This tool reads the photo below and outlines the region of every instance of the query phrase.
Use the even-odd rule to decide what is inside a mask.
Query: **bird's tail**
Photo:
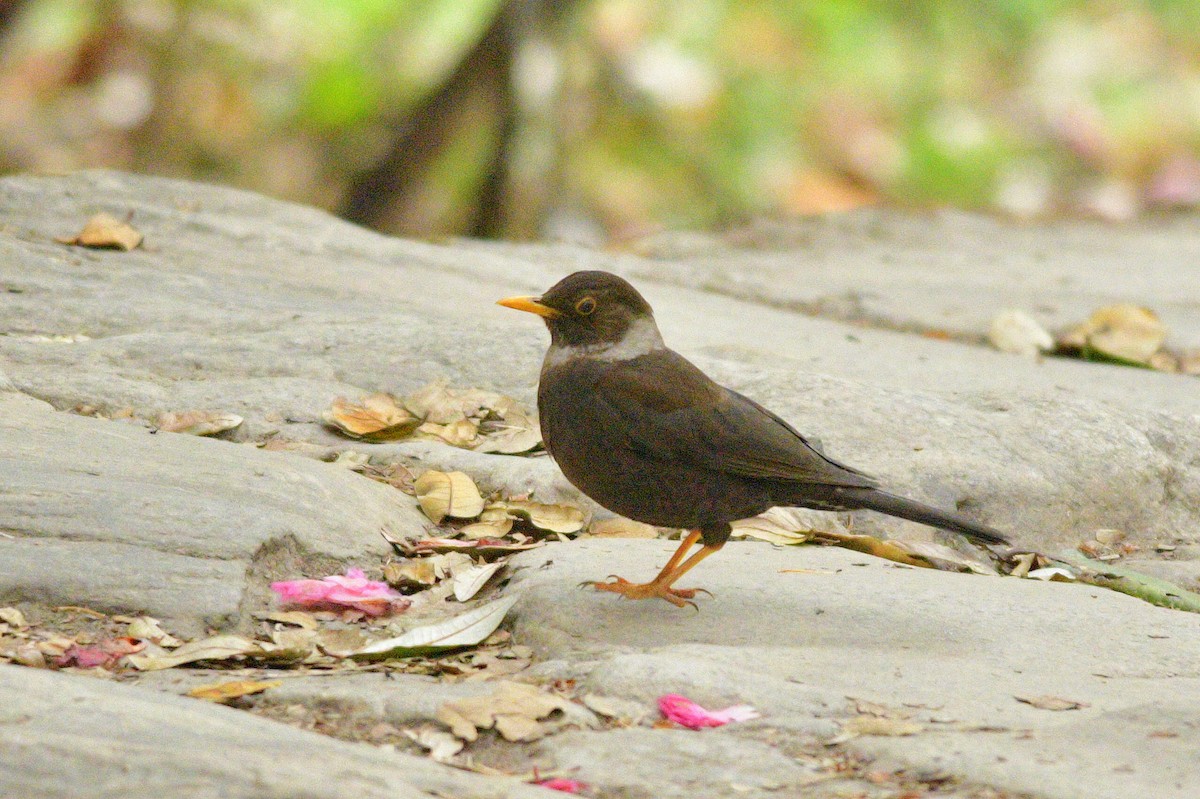
[[[853,493],[855,503],[858,507],[897,517],[961,534],[976,541],[987,544],[1009,544],[1008,539],[997,530],[959,515],[876,489],[870,489]]]

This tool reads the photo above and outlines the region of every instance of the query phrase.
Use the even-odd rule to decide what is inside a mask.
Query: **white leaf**
[[[495,573],[505,565],[501,560],[491,563],[469,567],[456,574],[453,581],[453,589],[455,597],[459,602],[464,602],[472,598],[487,582]]]
[[[469,612],[440,623],[416,628],[398,637],[377,641],[359,650],[354,656],[395,656],[399,657],[474,645],[480,643],[495,631],[518,599],[520,595],[511,595],[479,607]]]

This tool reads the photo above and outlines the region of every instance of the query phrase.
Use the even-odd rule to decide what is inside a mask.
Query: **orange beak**
[[[531,296],[515,296],[498,300],[497,304],[506,307],[535,314],[544,318],[556,318],[562,314],[558,311],[541,303],[540,298]]]

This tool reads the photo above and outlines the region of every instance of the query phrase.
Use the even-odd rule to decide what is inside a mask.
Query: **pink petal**
[[[309,606],[313,605],[330,604],[353,608],[371,615],[381,615],[393,609],[402,609],[408,606],[409,602],[395,592],[384,582],[368,580],[361,569],[351,567],[345,575],[334,575],[318,580],[277,581],[271,584],[271,588],[279,595],[281,602]]]
[[[537,782],[534,784],[553,790],[569,793],[579,793],[587,787],[586,784],[579,781],[562,778],[554,778]]]
[[[730,722],[750,720],[759,717],[759,713],[749,705],[737,705],[718,711],[708,711],[691,700],[679,695],[669,694],[659,698],[658,702],[660,710],[667,719],[682,726],[694,729],[722,726]]]

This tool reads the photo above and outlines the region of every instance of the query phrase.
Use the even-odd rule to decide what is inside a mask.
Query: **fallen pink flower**
[[[533,783],[548,789],[574,794],[579,793],[587,787],[585,783],[575,780],[563,778],[553,778]]]
[[[373,616],[406,609],[411,603],[383,582],[368,580],[361,569],[349,568],[345,576],[335,575],[318,580],[309,579],[273,582],[270,587],[279,595],[281,603],[308,606],[333,605],[352,608]]]
[[[145,648],[145,643],[129,637],[120,637],[101,641],[97,645],[85,646],[73,643],[55,660],[55,665],[62,667],[74,666],[82,668],[109,667],[113,666],[125,655],[135,653]]]
[[[658,702],[660,710],[667,719],[682,726],[692,729],[722,726],[730,722],[743,721],[757,718],[761,715],[750,705],[736,705],[717,711],[709,711],[692,701],[680,695],[670,694],[659,698]]]

